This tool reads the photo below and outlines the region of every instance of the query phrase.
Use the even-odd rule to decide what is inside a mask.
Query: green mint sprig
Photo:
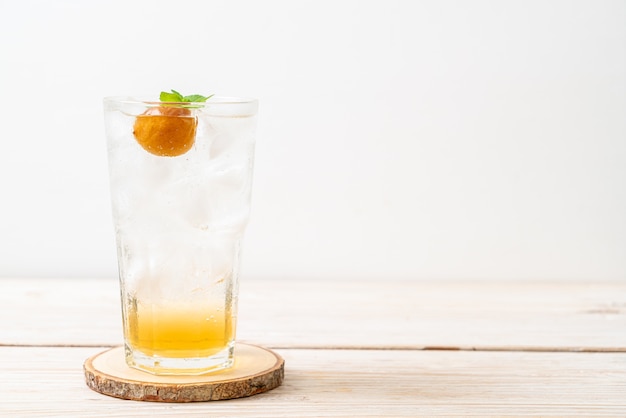
[[[180,93],[172,89],[171,93],[165,92],[161,92],[159,97],[161,102],[189,103],[205,102],[213,96],[213,95],[208,96],[204,96],[196,94],[192,95],[184,96]]]

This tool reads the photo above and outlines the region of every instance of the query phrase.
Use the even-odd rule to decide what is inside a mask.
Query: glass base
[[[128,345],[125,345],[125,352],[126,362],[130,367],[156,375],[199,375],[216,372],[232,367],[234,363],[234,343],[223,350],[215,354],[208,357],[179,358],[152,356],[146,355],[140,351],[131,349]]]

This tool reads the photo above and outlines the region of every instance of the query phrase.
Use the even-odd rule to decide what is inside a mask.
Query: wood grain
[[[626,282],[516,282],[384,281],[242,280],[237,340],[277,348],[343,348],[580,351],[626,352]],[[0,323],[2,327],[0,345],[71,345],[113,346],[122,344],[119,292],[116,280],[40,279],[0,279]]]
[[[286,360],[285,379],[280,387],[257,396],[216,403],[163,404],[120,400],[95,393],[84,384],[82,361],[107,347],[122,344],[118,288],[115,280],[0,279],[0,416],[15,417],[114,417],[167,416],[316,417],[461,416],[624,417],[626,408],[626,282],[448,282],[268,280],[242,281],[238,339],[274,348]]]
[[[82,364],[85,358],[99,352],[102,348],[42,347],[0,347],[0,416],[15,417],[144,417],[196,417],[219,416],[258,417],[394,417],[439,416],[460,417],[481,416],[518,417],[531,416],[554,417],[582,416],[587,417],[626,417],[626,353],[543,353],[397,350],[315,350],[288,349],[276,350],[286,361],[285,378],[283,385],[269,392],[252,397],[215,403],[165,404],[121,400],[98,394],[87,388],[84,382]]]

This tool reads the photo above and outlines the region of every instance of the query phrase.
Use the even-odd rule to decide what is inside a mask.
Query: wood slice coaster
[[[284,361],[279,355],[268,349],[253,345],[237,343],[235,349],[235,362],[232,368],[217,373],[195,376],[159,376],[137,370],[126,365],[124,347],[117,347],[98,354],[87,359],[84,364],[84,371],[87,386],[96,392],[123,399],[160,402],[193,402],[223,400],[250,396],[268,391],[281,385],[284,375]]]

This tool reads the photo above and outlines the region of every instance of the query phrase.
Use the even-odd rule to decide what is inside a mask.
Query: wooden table
[[[350,417],[439,416],[626,416],[626,282],[487,282],[413,281],[241,280],[239,340],[275,349],[286,360],[285,381],[278,389],[253,397],[221,402],[170,404],[119,400],[92,392],[84,383],[82,365],[86,358],[109,347],[121,344],[121,325],[118,286],[116,280],[70,279],[0,279],[0,416],[125,417],[206,416],[303,417],[338,416]]]

